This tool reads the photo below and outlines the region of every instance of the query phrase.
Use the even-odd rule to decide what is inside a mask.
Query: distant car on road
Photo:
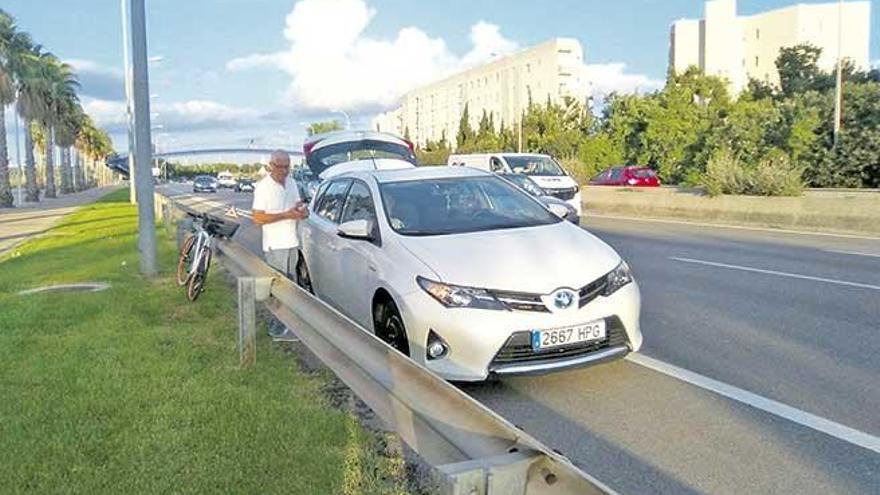
[[[216,193],[218,189],[218,182],[216,178],[212,176],[204,175],[196,176],[193,182],[193,193],[204,192],[209,192]]]
[[[299,224],[302,241],[296,272],[299,284],[417,362],[450,380],[481,381],[491,376],[542,373],[618,359],[640,348],[643,339],[639,328],[640,292],[625,261],[606,243],[552,214],[539,200],[495,174],[466,167],[415,167],[404,158],[388,158],[381,168],[372,157],[349,162],[319,159],[333,155],[343,159],[350,150],[369,157],[368,142],[347,144],[311,160],[324,178],[311,205],[311,216]],[[397,152],[403,157],[410,155],[402,141]]]
[[[235,176],[231,172],[225,171],[219,173],[217,177],[219,187],[226,188],[234,188],[237,183]]]
[[[252,178],[241,178],[237,180],[235,187],[235,192],[254,192],[255,182]]]
[[[561,217],[577,225],[580,225],[580,216],[575,208],[565,201],[553,196],[549,195],[529,177],[523,174],[497,174],[501,177],[507,180],[525,191],[541,200],[547,206],[555,205],[559,208],[564,209],[565,214]]]
[[[641,187],[657,187],[661,186],[659,178],[654,170],[648,167],[638,166],[619,166],[609,168],[593,177],[590,182],[591,185],[616,186]]]

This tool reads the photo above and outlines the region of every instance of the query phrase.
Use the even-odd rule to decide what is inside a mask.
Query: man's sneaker
[[[299,342],[300,340],[291,330],[285,327],[283,332],[279,334],[275,334],[271,335],[274,342]]]
[[[287,327],[278,320],[272,319],[267,326],[267,334],[271,337],[275,337],[283,334],[287,331]]]

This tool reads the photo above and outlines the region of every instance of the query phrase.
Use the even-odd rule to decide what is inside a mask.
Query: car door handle
[[[377,270],[375,266],[373,265],[368,265],[368,270],[372,272],[376,272]]]

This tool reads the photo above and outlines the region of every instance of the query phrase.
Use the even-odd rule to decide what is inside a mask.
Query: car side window
[[[623,169],[621,168],[615,168],[611,170],[610,177],[611,180],[618,180],[622,177]]]
[[[504,169],[504,167],[500,160],[496,157],[492,157],[490,163],[490,170],[494,173],[502,172]]]
[[[339,223],[339,219],[341,214],[343,203],[352,180],[340,180],[329,183],[320,198],[315,209],[315,214],[333,223]]]
[[[376,217],[373,200],[367,185],[361,182],[357,181],[352,184],[347,197],[341,218],[340,223],[356,220],[367,220],[373,224],[375,224]]]

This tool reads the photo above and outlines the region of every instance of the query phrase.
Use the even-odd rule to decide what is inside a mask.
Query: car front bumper
[[[636,283],[632,282],[608,297],[600,296],[575,311],[563,313],[488,310],[461,308],[446,308],[423,291],[416,291],[402,299],[400,307],[410,341],[410,353],[412,358],[447,379],[455,381],[483,381],[491,375],[519,375],[538,374],[595,364],[619,358],[642,347],[642,337],[639,325],[640,307],[640,292]],[[530,351],[521,347],[511,353],[501,353],[510,349],[511,343],[533,329],[551,329],[581,324],[605,318],[607,333],[606,339],[588,344],[574,344],[570,349],[562,348],[546,351]],[[431,360],[426,357],[427,336],[432,331],[447,343],[449,351],[443,358]]]

